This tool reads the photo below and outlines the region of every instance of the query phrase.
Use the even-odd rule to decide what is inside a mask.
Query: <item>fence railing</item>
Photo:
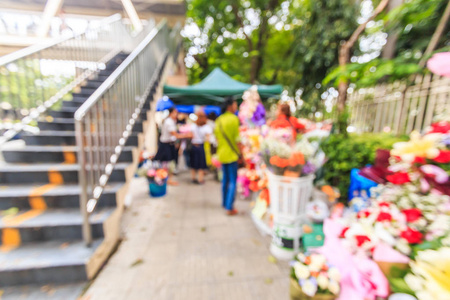
[[[170,48],[169,30],[165,21],[154,28],[127,58],[75,113],[75,124],[79,163],[80,164],[79,177],[81,191],[80,208],[83,218],[83,235],[85,242],[89,245],[92,241],[91,227],[88,216],[93,212],[127,140],[149,94],[158,81],[169,54],[173,55]]]
[[[415,83],[407,86],[405,82],[396,82],[392,84],[388,84],[378,85],[374,87],[356,90],[349,94],[348,103],[350,110],[350,124],[356,132],[390,132],[396,134],[408,134],[414,130],[421,131],[431,124],[435,116],[445,114],[450,115],[450,78],[435,76],[428,74],[424,76],[417,77]]]
[[[108,61],[120,52],[133,49],[148,31],[152,24],[146,26],[146,31],[134,36],[129,32],[120,15],[116,14],[101,21],[99,25],[88,29],[84,33],[55,41],[50,44],[32,46],[15,52],[0,58],[0,132],[5,131],[0,138],[0,144],[10,139],[38,117],[65,97],[69,97],[71,91],[90,76],[103,68]]]

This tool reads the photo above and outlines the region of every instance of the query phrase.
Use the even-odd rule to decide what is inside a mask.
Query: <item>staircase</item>
[[[78,174],[80,166],[77,162],[77,152],[74,123],[74,113],[95,90],[99,87],[127,56],[122,52],[106,64],[106,68],[85,82],[77,93],[73,93],[73,100],[63,101],[61,109],[49,111],[39,119],[38,126],[40,130],[39,134],[21,133],[21,140],[11,142],[12,146],[5,147],[2,151],[4,163],[0,163],[0,210],[3,214],[0,218],[0,287],[31,284],[59,284],[84,281],[93,277],[107,258],[113,245],[109,245],[108,251],[99,247],[108,235],[106,222],[113,217],[117,204],[117,196],[126,181],[126,169],[133,160],[133,148],[138,145],[138,134],[143,131],[143,123],[146,119],[146,112],[149,108],[150,95],[132,131],[104,190],[96,209],[90,216],[93,240],[92,246],[87,247],[82,239],[82,217],[80,211],[80,187],[78,183]]]

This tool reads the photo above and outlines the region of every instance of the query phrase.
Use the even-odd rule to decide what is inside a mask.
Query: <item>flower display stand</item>
[[[268,178],[271,203],[270,209],[274,218],[274,222],[271,249],[272,254],[279,259],[289,260],[293,258],[299,251],[301,243],[302,230],[301,226],[306,214],[306,206],[312,196],[314,175],[310,175],[298,178],[275,175],[268,171]]]

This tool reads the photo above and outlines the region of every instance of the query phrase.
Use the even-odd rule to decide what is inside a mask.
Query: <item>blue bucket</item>
[[[162,185],[157,184],[156,182],[152,181],[149,180],[149,193],[151,197],[156,197],[154,198],[166,196],[167,191],[167,180],[164,181]]]

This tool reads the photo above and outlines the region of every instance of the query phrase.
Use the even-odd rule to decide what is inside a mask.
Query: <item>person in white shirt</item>
[[[211,127],[206,125],[207,119],[206,114],[202,111],[196,112],[197,118],[196,123],[192,125],[191,129],[192,133],[192,147],[190,155],[190,163],[192,179],[193,183],[204,184],[204,175],[207,168],[205,153],[204,144],[209,138],[212,133]]]
[[[169,116],[163,121],[160,138],[157,154],[155,155],[154,160],[166,163],[169,163],[175,160],[175,159],[178,154],[175,147],[175,141],[180,138],[188,138],[192,135],[181,134],[177,132],[177,128],[176,123],[178,111],[173,107],[169,109]],[[175,185],[178,184],[173,181],[169,180],[168,184]]]

